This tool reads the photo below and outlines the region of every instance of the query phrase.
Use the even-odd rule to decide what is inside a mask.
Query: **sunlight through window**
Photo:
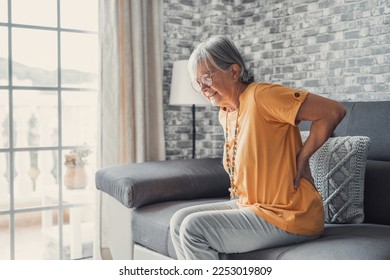
[[[78,259],[92,257],[94,190],[94,176],[96,165],[97,121],[97,73],[98,69],[97,0],[78,1],[74,0],[0,0],[0,249],[0,260],[15,259]]]

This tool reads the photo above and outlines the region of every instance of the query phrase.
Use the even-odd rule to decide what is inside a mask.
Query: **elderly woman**
[[[212,105],[220,107],[219,120],[225,132],[224,166],[230,177],[230,188],[231,200],[227,202],[208,204],[186,208],[179,211],[172,217],[170,231],[178,259],[218,259],[218,253],[238,253],[291,244],[317,238],[322,234],[324,225],[324,213],[321,196],[315,188],[309,165],[309,158],[330,136],[345,114],[345,108],[339,103],[305,91],[267,83],[255,83],[249,73],[240,54],[232,41],[225,36],[214,36],[197,46],[189,60],[189,69],[192,76],[194,89],[201,93]],[[303,146],[298,126],[301,120],[311,121],[310,135]]]

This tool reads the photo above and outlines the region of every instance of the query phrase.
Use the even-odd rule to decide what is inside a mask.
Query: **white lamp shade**
[[[191,81],[187,66],[188,60],[175,61],[173,65],[171,85],[170,98],[169,105],[192,105],[203,106],[212,105],[199,93],[195,92],[191,85]]]

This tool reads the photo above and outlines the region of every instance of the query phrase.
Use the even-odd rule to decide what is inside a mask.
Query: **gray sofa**
[[[169,234],[169,220],[178,209],[196,204],[227,200],[229,180],[220,158],[210,159],[178,160],[133,164],[103,168],[96,173],[96,187],[106,195],[108,205],[106,214],[109,222],[109,245],[114,259],[175,259],[176,257]],[[368,136],[372,140],[366,163],[364,183],[364,222],[352,224],[339,223],[325,224],[325,229],[322,237],[316,240],[292,245],[237,254],[220,254],[220,259],[390,259],[390,102],[347,102],[343,103],[347,109],[347,115],[334,132],[334,136]],[[308,130],[309,124],[303,122],[300,126],[301,130]]]

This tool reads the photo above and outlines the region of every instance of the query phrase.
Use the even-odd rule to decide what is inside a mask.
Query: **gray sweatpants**
[[[214,260],[219,259],[218,253],[239,253],[296,243],[316,238],[289,233],[278,228],[260,218],[249,209],[244,207],[238,207],[235,200],[232,201],[207,204],[185,208],[178,211],[172,218],[170,224],[170,232],[173,243],[178,259],[187,259]]]

